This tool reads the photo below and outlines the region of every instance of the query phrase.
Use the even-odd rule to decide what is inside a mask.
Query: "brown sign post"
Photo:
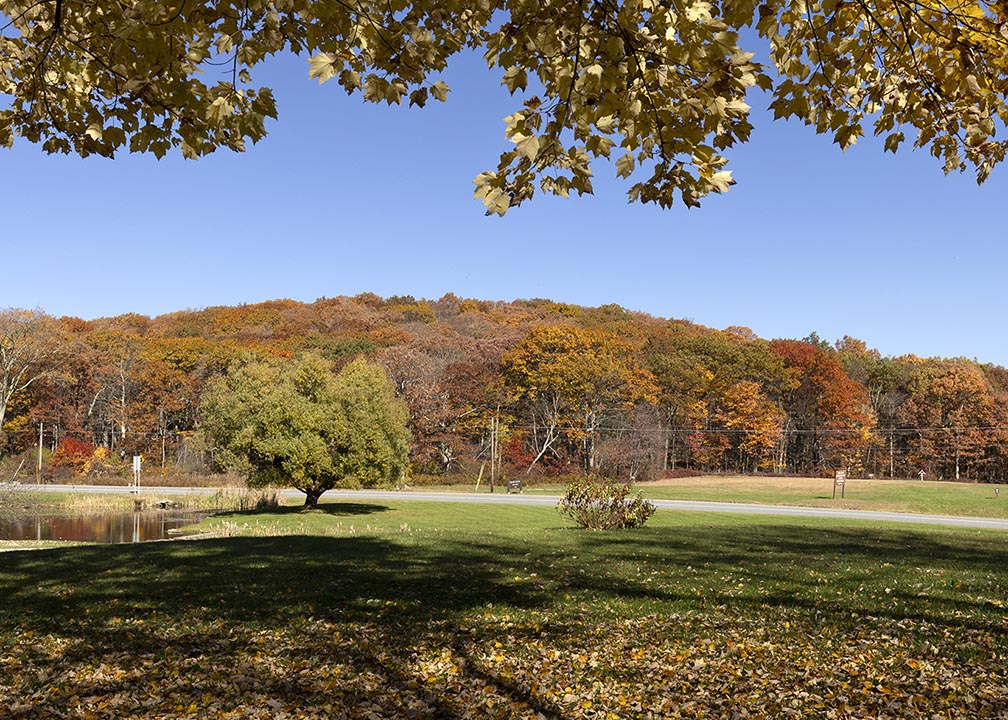
[[[844,499],[846,474],[846,470],[837,470],[835,474],[833,490],[833,499],[835,499],[837,486],[839,485],[841,490],[841,499]]]

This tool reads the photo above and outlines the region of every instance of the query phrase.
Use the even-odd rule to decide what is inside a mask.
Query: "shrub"
[[[596,530],[642,527],[656,510],[656,506],[638,493],[630,498],[631,485],[598,480],[593,478],[582,478],[570,484],[567,488],[557,507],[560,514],[570,518],[580,527]]]
[[[90,462],[96,449],[92,443],[70,437],[66,437],[60,440],[58,447],[51,457],[51,466],[56,467],[70,467],[75,473],[84,474],[90,469]]]

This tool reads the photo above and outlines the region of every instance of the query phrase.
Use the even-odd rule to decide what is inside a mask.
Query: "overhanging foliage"
[[[476,177],[476,194],[491,213],[501,214],[540,191],[562,195],[592,192],[592,162],[610,160],[619,176],[630,179],[629,199],[669,206],[677,198],[689,206],[734,184],[724,150],[750,138],[748,92],[757,86],[769,92],[776,117],[799,119],[846,148],[867,131],[883,137],[886,150],[895,151],[906,141],[939,157],[946,173],[972,167],[981,183],[1005,156],[1006,144],[994,136],[1006,117],[1008,39],[1003,6],[968,0],[744,0],[728,2],[647,0],[477,0],[365,0],[351,4],[305,0],[99,2],[2,0],[0,11],[7,19],[0,42],[0,143],[9,146],[19,135],[48,152],[111,155],[120,150],[163,155],[175,147],[186,157],[198,157],[223,146],[238,151],[266,136],[266,121],[278,115],[271,89],[256,86],[252,72],[269,56],[290,51],[307,59],[309,75],[376,103],[423,105],[431,98],[444,102],[450,90],[440,76],[453,55],[466,50],[480,51],[516,99],[516,110],[505,119],[511,147],[501,154],[497,167]],[[769,66],[753,61],[757,50],[770,58]]]

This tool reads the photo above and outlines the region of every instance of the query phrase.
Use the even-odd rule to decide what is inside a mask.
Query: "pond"
[[[80,515],[71,517],[63,516],[42,516],[23,518],[0,522],[0,540],[57,540],[89,542],[110,544],[121,543],[131,543],[169,538],[171,530],[198,522],[205,517],[207,513],[160,511],[139,511],[135,512]]]

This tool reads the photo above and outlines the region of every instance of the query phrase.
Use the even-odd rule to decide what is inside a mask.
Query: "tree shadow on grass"
[[[666,529],[649,528],[640,533],[585,534],[580,544],[601,556],[611,569],[620,564],[641,566],[642,557],[654,572],[674,575],[686,568],[703,568],[702,574],[714,587],[704,596],[704,602],[741,611],[768,606],[841,616],[866,614],[898,621],[907,620],[953,629],[960,628],[982,631],[1008,640],[1008,631],[1001,599],[1008,596],[1008,546],[991,544],[992,534],[959,534],[954,536],[910,527],[859,528],[760,525],[744,527],[690,527],[690,531],[674,538],[665,537]],[[593,573],[576,575],[570,582],[580,589],[614,593],[643,602],[679,602],[697,598],[686,592],[659,590],[645,582],[628,582],[612,571],[605,578]],[[732,593],[718,592],[726,586]]]
[[[0,593],[14,611],[0,616],[0,659],[17,637],[45,637],[58,651],[35,644],[15,649],[26,672],[0,680],[0,708],[7,697],[27,697],[25,708],[10,717],[45,717],[44,706],[66,704],[72,697],[148,697],[157,716],[172,717],[171,708],[205,705],[208,697],[224,697],[233,703],[279,700],[306,716],[317,710],[319,717],[355,717],[377,712],[379,717],[461,717],[467,709],[453,695],[425,685],[414,658],[418,648],[459,636],[463,613],[492,603],[523,609],[543,607],[550,601],[538,587],[510,582],[514,567],[506,555],[450,545],[421,547],[372,537],[284,536],[87,547],[13,554],[0,558]],[[533,696],[502,683],[498,692],[511,703],[535,704]],[[464,674],[457,680],[489,687],[490,676]],[[106,667],[97,679],[88,677],[87,668]],[[117,710],[125,716],[139,708],[130,704]],[[550,718],[549,708],[539,707],[536,712]],[[38,674],[49,680],[36,687]],[[231,710],[249,717],[237,704]],[[131,668],[145,668],[140,678]],[[236,687],[230,678],[241,675]]]
[[[179,718],[178,707],[197,707],[206,717],[218,713],[250,717],[273,701],[299,717],[460,718],[473,713],[474,703],[499,702],[514,709],[496,716],[568,717],[556,705],[485,658],[494,651],[501,623],[484,618],[491,607],[512,617],[507,623],[515,646],[530,646],[539,638],[522,617],[547,613],[550,638],[558,648],[578,641],[580,626],[564,619],[583,611],[566,603],[620,604],[629,615],[636,606],[661,614],[710,603],[723,613],[767,617],[767,607],[819,623],[846,610],[840,601],[817,601],[811,568],[843,579],[845,562],[859,569],[851,584],[869,582],[876,568],[929,566],[1003,587],[1008,550],[988,547],[989,538],[955,537],[912,531],[760,525],[691,528],[671,536],[668,527],[621,533],[545,531],[542,543],[507,535],[446,535],[433,540],[399,536],[228,538],[202,541],[90,547],[0,555],[0,592],[9,611],[0,614],[0,655],[18,658],[0,682],[0,708],[7,698],[19,698],[12,718],[45,717],[45,706],[72,707],[71,698],[101,697],[109,706],[92,714],[103,719],[142,713]],[[951,631],[978,628],[1002,640],[1006,630],[995,621],[959,617],[979,610],[977,597],[961,593],[926,605],[903,593],[907,608],[875,607],[876,615],[899,621],[910,619]],[[737,579],[768,590],[732,594]],[[698,599],[691,585],[700,584],[708,595]],[[699,577],[686,576],[686,567],[701,569]],[[457,662],[447,669],[444,651]],[[324,508],[341,513],[339,503]]]
[[[264,510],[256,509],[219,513],[220,516],[250,517],[263,514],[291,516],[313,512],[334,516],[345,516],[349,517],[376,514],[392,510],[389,506],[374,503],[360,502],[334,502],[330,503],[319,503],[315,508],[307,508],[303,506],[281,506]]]

